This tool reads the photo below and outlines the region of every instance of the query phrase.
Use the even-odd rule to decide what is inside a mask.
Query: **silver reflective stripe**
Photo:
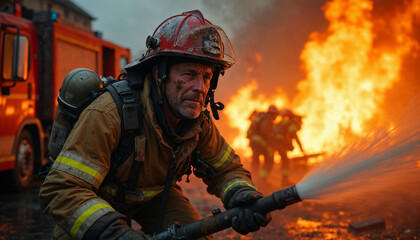
[[[84,204],[78,209],[73,213],[66,225],[66,229],[74,239],[82,239],[86,231],[100,218],[109,212],[115,211],[110,204],[105,201],[101,199],[94,199]]]
[[[258,190],[256,186],[253,184],[243,179],[241,179],[237,178],[239,179],[234,179],[228,182],[222,190],[220,195],[223,202],[226,195],[229,191],[231,189],[234,187],[241,186],[245,186],[250,187],[256,190]]]
[[[70,174],[91,184],[97,189],[98,189],[105,177],[107,173],[107,169],[96,164],[92,162],[92,161],[81,156],[70,152],[61,152],[55,161],[52,167],[53,168],[57,169]]]
[[[221,151],[218,154],[214,163],[213,162],[211,163],[213,167],[217,169],[222,166],[226,163],[230,163],[233,157],[234,153],[233,149],[226,143],[225,141]]]

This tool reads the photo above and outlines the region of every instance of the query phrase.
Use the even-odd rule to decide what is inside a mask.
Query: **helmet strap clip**
[[[159,105],[163,105],[164,101],[164,82],[168,76],[168,57],[162,57],[158,59],[158,75],[159,81],[157,81],[158,89],[159,93],[158,102]]]

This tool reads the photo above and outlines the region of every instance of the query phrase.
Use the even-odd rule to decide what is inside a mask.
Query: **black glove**
[[[241,187],[236,189],[232,189],[226,197],[225,200],[225,208],[229,209],[237,207],[240,207],[237,215],[232,218],[232,228],[237,232],[244,235],[248,234],[250,232],[254,232],[260,229],[261,226],[265,226],[271,221],[271,217],[270,213],[264,215],[251,209],[250,205],[258,199],[263,197],[263,195],[252,188],[248,187]]]
[[[97,220],[86,232],[83,237],[83,240],[96,239],[111,239],[128,240],[132,239],[141,240],[148,240],[152,238],[144,233],[134,231],[128,226],[127,221],[131,221],[117,211],[113,211],[106,214]]]

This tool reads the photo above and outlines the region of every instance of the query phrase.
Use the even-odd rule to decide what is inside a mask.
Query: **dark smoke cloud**
[[[300,55],[312,32],[325,32],[329,22],[325,20],[322,8],[328,0],[276,0],[264,1],[242,0],[232,0],[230,1],[203,1],[203,5],[219,16],[232,30],[230,36],[237,58],[237,64],[227,71],[226,76],[221,80],[221,84],[217,92],[217,98],[225,103],[242,87],[256,78],[259,88],[255,94],[263,93],[269,96],[275,93],[275,87],[283,88],[291,101],[296,93],[296,83],[305,78],[305,74],[300,67],[302,63],[300,59]],[[418,54],[409,56],[404,60],[402,73],[404,80],[396,84],[393,91],[388,91],[386,104],[391,109],[399,109],[408,101],[392,101],[401,97],[409,99],[419,91],[420,62]],[[374,30],[376,34],[375,44],[380,45],[384,42],[389,42],[394,36],[387,26],[396,12],[402,10],[406,1],[382,0],[375,0],[372,15],[375,25]],[[419,23],[418,20],[413,33],[416,38],[420,39]],[[258,53],[263,57],[261,62],[257,61],[254,53]],[[252,72],[247,71],[250,67],[254,68]]]
[[[223,98],[225,102],[240,88],[247,84],[254,78],[258,81],[259,91],[269,95],[274,93],[275,86],[281,87],[291,97],[295,92],[295,84],[305,76],[301,70],[299,56],[311,32],[325,30],[327,23],[320,8],[324,5],[325,0],[294,0],[270,1],[234,0],[221,3],[214,1],[204,1],[205,6],[218,12],[225,22],[234,28],[231,38],[238,62],[227,74],[223,82],[223,87],[219,88],[217,94]],[[264,57],[261,62],[256,61],[255,52]],[[255,70],[252,72],[246,72],[251,66]]]
[[[411,100],[415,96],[420,93],[420,49],[418,48],[412,50],[410,54],[403,59],[402,68],[400,73],[401,75],[401,81],[397,82],[385,95],[385,100],[382,108],[386,110],[391,117],[394,114],[405,107]],[[374,9],[373,9],[372,14],[375,24],[374,31],[376,35],[375,42],[375,47],[380,47],[387,46],[392,48],[392,44],[395,44],[395,33],[389,29],[390,21],[397,13],[403,11],[406,4],[412,2],[412,0],[397,1],[389,0],[382,0],[380,1],[375,1]],[[413,15],[412,35],[413,39],[416,39],[418,44],[420,44],[420,15]]]

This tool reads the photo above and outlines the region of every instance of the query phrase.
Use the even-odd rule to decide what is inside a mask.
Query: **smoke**
[[[390,19],[399,13],[406,11],[410,11],[410,14],[407,14],[408,18],[403,19],[413,24],[402,24],[399,28],[405,28],[404,31],[416,41],[411,52],[403,59],[401,71],[401,81],[397,82],[390,91],[386,92],[384,104],[381,107],[387,111],[389,116],[401,110],[409,101],[415,95],[420,92],[420,55],[419,57],[420,49],[419,43],[420,35],[420,0],[412,0],[398,1],[386,0],[384,1],[380,1],[380,4],[376,4],[372,14],[373,14],[375,20],[376,48],[392,48],[398,40],[407,41],[395,37],[394,33],[394,29],[398,27],[390,23]]]
[[[236,53],[237,62],[221,79],[219,87],[216,93],[218,100],[226,103],[242,87],[254,81],[259,83],[255,95],[264,94],[268,96],[277,93],[276,88],[281,88],[288,96],[290,101],[299,92],[296,88],[298,82],[306,77],[301,65],[300,55],[311,33],[317,32],[322,33],[327,29],[328,23],[325,19],[323,9],[328,0],[272,0],[264,1],[242,0],[234,0],[230,1],[203,1],[203,6],[219,18],[222,28],[226,29]],[[419,79],[420,71],[420,59],[416,50],[411,55],[406,57],[401,72],[403,80],[398,82],[393,89],[387,92],[383,107],[391,113],[406,104],[420,89]],[[374,22],[375,42],[375,47],[380,48],[384,46],[392,47],[395,40],[394,30],[390,20],[408,4],[416,5],[415,0],[396,1],[390,0],[374,0],[373,5],[372,17]],[[420,39],[420,20],[417,12],[414,17],[411,33],[414,39]],[[419,11],[413,7],[412,12]]]
[[[284,0],[280,1],[274,0],[266,1],[238,0],[220,2],[216,1],[203,1],[204,6],[211,9],[221,17],[231,30],[228,33],[236,54],[237,62],[232,68],[228,70],[226,76],[222,78],[216,95],[225,102],[242,87],[254,80],[259,84],[258,92],[269,95],[276,93],[275,88],[280,87],[286,91],[291,98],[295,91],[295,84],[305,76],[300,67],[299,56],[311,32],[325,29],[327,25],[321,10],[324,0]]]

